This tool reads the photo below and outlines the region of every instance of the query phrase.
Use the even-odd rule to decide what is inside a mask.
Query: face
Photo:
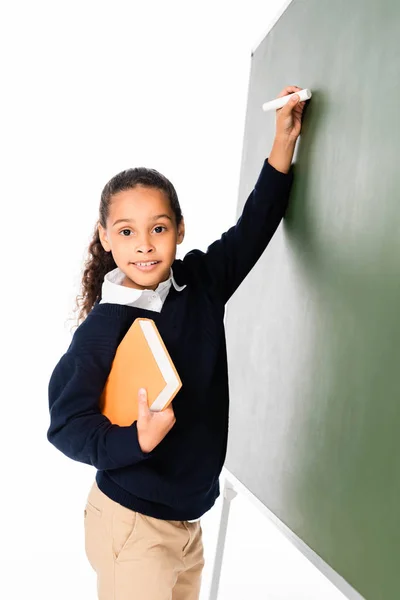
[[[119,192],[112,197],[110,204],[106,228],[99,225],[100,241],[105,251],[111,252],[117,265],[125,275],[122,285],[142,290],[147,289],[155,290],[160,282],[167,280],[170,275],[170,268],[176,256],[176,246],[182,242],[184,237],[184,224],[183,220],[177,229],[174,215],[167,197],[163,191],[157,189],[138,186],[133,189],[126,190]],[[157,261],[156,265],[149,267],[141,267],[134,263],[143,263]]]

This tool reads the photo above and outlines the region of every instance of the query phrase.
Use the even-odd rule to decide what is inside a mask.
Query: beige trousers
[[[102,492],[94,481],[89,493],[84,512],[85,544],[86,557],[97,574],[97,591],[99,600],[198,600],[200,591],[202,569],[204,564],[201,522],[176,521],[156,519],[131,510],[114,501]]]

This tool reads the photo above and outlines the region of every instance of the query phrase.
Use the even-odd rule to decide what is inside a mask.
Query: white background
[[[78,292],[83,259],[96,221],[100,192],[107,181],[119,171],[136,165],[158,169],[175,184],[186,221],[186,239],[178,249],[178,259],[193,247],[204,249],[235,221],[251,54],[288,2],[263,0],[182,2],[171,1],[81,2],[4,2],[0,8],[1,94],[2,214],[1,229],[2,265],[1,283],[3,420],[1,429],[2,587],[8,600],[35,596],[45,600],[95,599],[95,577],[85,557],[83,542],[83,508],[95,469],[66,458],[45,439],[48,426],[47,385],[52,370],[70,341],[75,296]],[[247,500],[240,496],[233,501],[219,598],[334,600],[343,597]],[[208,596],[221,502],[221,498],[203,520],[206,566],[204,571],[202,600]],[[280,90],[287,85],[306,87],[307,82],[287,80],[283,72]],[[265,138],[265,158],[274,140]],[[265,121],[276,118],[273,113],[265,113]]]

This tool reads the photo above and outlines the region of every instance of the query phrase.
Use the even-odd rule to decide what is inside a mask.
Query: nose
[[[154,247],[150,242],[147,235],[143,235],[138,241],[138,243],[136,247],[136,251],[145,254],[150,253],[154,251]]]

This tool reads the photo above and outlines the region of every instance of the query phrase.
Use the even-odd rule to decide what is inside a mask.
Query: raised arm
[[[197,249],[190,252],[183,259],[202,273],[203,281],[214,289],[223,303],[227,302],[259,259],[269,243],[285,213],[288,203],[293,176],[291,165],[297,138],[300,133],[304,102],[298,103],[298,96],[294,95],[297,100],[288,102],[283,108],[277,111],[277,128],[276,135],[269,158],[265,160],[255,186],[246,201],[241,215],[236,224],[210,245],[205,253]],[[278,97],[292,93],[302,89],[294,86],[290,86],[281,91]]]
[[[236,224],[223,233],[221,237],[210,245],[205,253],[197,249],[187,253],[183,260],[199,270],[206,284],[211,287],[225,305],[261,256],[277,228],[284,214],[287,207],[292,175],[280,173],[270,165],[266,158],[254,188],[246,201],[241,215]]]

